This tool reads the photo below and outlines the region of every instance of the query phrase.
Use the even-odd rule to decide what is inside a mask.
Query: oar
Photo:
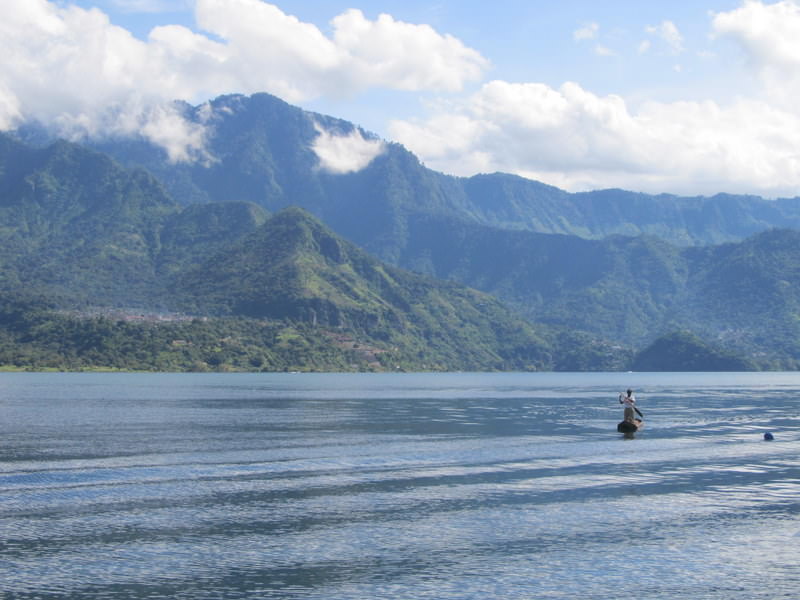
[[[634,406],[635,407],[633,407],[636,413],[637,413],[643,420],[644,416],[638,408]]]

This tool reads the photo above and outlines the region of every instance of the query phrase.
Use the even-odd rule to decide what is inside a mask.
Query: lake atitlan
[[[0,598],[177,599],[539,599],[741,599],[800,598],[800,373],[588,374],[63,374],[5,373],[0,375]],[[617,394],[633,387],[646,426],[630,440],[615,431],[622,414]]]

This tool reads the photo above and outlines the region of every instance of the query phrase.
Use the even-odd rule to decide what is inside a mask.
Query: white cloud
[[[726,37],[739,45],[747,55],[749,62],[763,87],[763,93],[773,102],[777,102],[789,110],[795,109],[800,88],[800,5],[789,0],[770,4],[749,0],[736,10],[714,15],[712,25],[714,34],[718,37]]]
[[[711,16],[712,33],[736,43],[743,49],[760,85],[748,98],[744,92],[752,87],[741,81],[740,94],[725,101],[699,100],[670,102],[640,101],[633,106],[617,95],[596,95],[572,82],[558,88],[536,83],[489,82],[470,98],[435,111],[423,120],[392,122],[392,136],[418,154],[427,165],[453,174],[468,175],[478,172],[505,171],[537,179],[575,191],[611,187],[657,192],[713,194],[722,191],[791,197],[800,193],[800,107],[795,99],[800,95],[800,3],[787,0],[769,4],[756,0],[748,0],[737,9]],[[640,54],[662,45],[662,54],[673,56],[685,53],[684,39],[673,22],[665,21],[647,31],[651,37],[640,44]],[[673,64],[673,71],[682,72],[685,65]],[[718,56],[707,53],[700,59]]]
[[[211,162],[211,157],[205,153],[205,140],[206,130],[201,126],[187,121],[170,107],[161,105],[143,112],[144,117],[138,130],[147,138],[156,144],[164,148],[172,162],[187,162],[199,159],[204,162]]]
[[[650,26],[646,27],[645,31],[650,34],[660,39],[665,42],[671,54],[679,54],[684,51],[683,38],[675,24],[671,21],[666,20],[657,26]]]
[[[599,24],[593,22],[587,24],[573,32],[573,39],[576,41],[581,41],[594,39],[597,37],[599,29]]]
[[[393,122],[392,136],[415,152],[430,166],[450,173],[468,175],[477,172],[505,171],[537,179],[575,191],[611,187],[621,187],[652,192],[695,193],[715,193],[721,191],[751,191],[772,195],[795,194],[800,181],[800,156],[795,143],[800,137],[800,117],[755,100],[740,100],[726,107],[710,102],[646,103],[634,112],[620,96],[598,96],[571,82],[557,89],[541,84],[515,84],[493,80],[459,107],[454,107],[423,122]]]
[[[0,83],[0,131],[11,129],[21,120],[22,116],[21,107],[17,96]]]
[[[601,44],[597,44],[594,49],[595,54],[599,56],[614,56],[617,54],[613,50]]]
[[[198,24],[205,30],[224,40],[226,58],[214,71],[215,75],[234,79],[238,89],[245,92],[269,91],[291,102],[297,102],[322,95],[348,96],[372,87],[417,91],[425,90],[460,91],[467,82],[478,80],[488,66],[487,60],[452,36],[440,34],[427,25],[416,25],[394,20],[390,15],[382,14],[374,21],[367,20],[361,11],[351,9],[332,19],[333,37],[326,37],[316,26],[303,22],[260,0],[197,0]]]
[[[177,69],[181,40],[192,53],[208,62],[223,51],[218,44],[204,38],[176,35],[167,28],[155,29],[148,42],[139,41],[127,31],[110,23],[108,17],[97,9],[85,10],[73,6],[62,8],[44,0],[13,0],[17,10],[9,10],[0,24],[0,47],[5,55],[15,59],[0,62],[0,127],[9,130],[24,119],[33,119],[54,127],[63,136],[74,139],[86,136],[139,133],[164,147],[172,159],[181,160],[197,153],[201,132],[191,130],[190,124],[177,125],[179,119],[171,100],[188,97],[206,80],[198,73],[193,73],[184,65]]]
[[[479,79],[489,62],[452,36],[440,34],[427,25],[411,25],[381,14],[374,22],[352,9],[332,19],[333,35],[328,37],[313,24],[305,23],[260,0],[196,0],[196,20],[206,33],[197,33],[177,24],[154,28],[145,42],[111,23],[105,13],[43,0],[3,0],[5,10],[0,25],[0,49],[8,59],[0,62],[0,128],[11,128],[22,119],[34,119],[60,127],[63,135],[101,135],[111,126],[114,133],[138,131],[163,146],[176,161],[197,154],[200,132],[177,125],[169,104],[176,98],[196,103],[223,93],[271,92],[293,103],[324,95],[348,96],[372,87],[406,90],[459,91],[466,83]],[[133,10],[162,10],[184,0],[115,0]]]
[[[714,31],[717,35],[727,35],[733,37],[748,51],[756,66],[761,67],[780,65],[793,66],[800,64],[800,37],[797,32],[800,27],[800,6],[794,2],[786,0],[769,5],[758,1],[748,0],[739,8],[729,12],[715,14],[712,23]]]
[[[189,6],[191,0],[110,0],[112,4],[121,10],[134,13],[157,13],[177,11],[185,9]]]
[[[332,22],[335,31],[334,40],[338,48],[347,53],[346,69],[357,88],[367,85],[406,90],[420,90],[433,89],[447,91],[460,91],[466,82],[479,80],[489,63],[476,51],[465,46],[453,36],[439,34],[430,26],[409,24],[394,20],[390,15],[381,14],[375,22],[368,21],[360,11],[352,9],[335,18]]]
[[[385,144],[379,139],[365,139],[359,130],[355,129],[347,135],[339,135],[326,130],[316,123],[315,128],[319,134],[311,147],[319,159],[321,169],[336,174],[344,174],[359,171],[369,165],[374,159],[385,151]]]

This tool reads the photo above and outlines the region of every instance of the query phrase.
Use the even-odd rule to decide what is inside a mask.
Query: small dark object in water
[[[773,434],[769,432],[765,432],[767,433],[764,433],[764,440],[766,441],[770,441],[774,440]]]
[[[635,422],[624,421],[620,422],[617,426],[617,430],[618,432],[627,434],[634,433],[639,430],[643,427],[643,421],[640,419],[636,419]]]

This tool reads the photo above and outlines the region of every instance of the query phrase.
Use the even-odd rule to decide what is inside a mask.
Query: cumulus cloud
[[[754,72],[761,82],[763,93],[774,102],[778,102],[790,111],[796,104],[796,99],[800,89],[800,4],[786,0],[772,4],[767,4],[750,0],[746,2],[739,8],[732,11],[714,15],[712,23],[714,36],[726,37],[739,45],[745,53]]]
[[[431,167],[455,174],[468,175],[478,172],[505,171],[551,183],[573,191],[613,187],[647,191],[692,194],[726,191],[774,196],[796,196],[800,188],[800,108],[796,100],[800,91],[800,3],[787,0],[768,4],[758,0],[747,0],[737,9],[712,15],[710,23],[712,35],[737,43],[749,60],[756,87],[741,81],[740,94],[725,100],[641,101],[631,104],[618,95],[597,95],[572,82],[557,87],[536,83],[489,82],[469,98],[431,111],[427,118],[413,121],[394,121],[391,126],[392,136],[418,154]],[[662,53],[671,56],[685,53],[685,41],[672,21],[648,28],[649,38],[638,47],[641,54],[661,46]],[[683,67],[676,64],[673,69],[679,73]]]
[[[191,0],[110,0],[114,5],[121,10],[133,13],[158,13],[176,11],[187,8]]]
[[[320,169],[335,174],[344,174],[359,171],[369,165],[371,161],[385,151],[385,144],[379,139],[365,139],[359,130],[355,129],[348,134],[344,135],[337,134],[326,130],[318,124],[314,124],[318,134],[313,144],[312,148],[319,160]]]
[[[743,3],[741,7],[732,11],[715,14],[712,23],[715,33],[719,35],[728,35],[736,39],[749,52],[752,59],[759,68],[770,66],[797,66],[800,62],[800,37],[797,32],[800,27],[800,6],[793,1],[785,0],[772,4],[767,4],[751,0]]]
[[[476,51],[465,46],[456,38],[450,35],[441,35],[428,25],[413,25],[394,20],[390,15],[381,14],[375,22],[368,21],[360,11],[352,9],[335,18],[332,22],[335,31],[334,40],[339,48],[346,52],[349,58],[347,68],[356,85],[369,85],[406,90],[436,89],[446,91],[460,91],[466,82],[479,80],[489,63]]]
[[[36,120],[54,128],[60,135],[74,139],[86,136],[140,134],[165,147],[172,159],[181,160],[192,156],[201,146],[202,133],[182,121],[173,103],[175,99],[190,98],[197,85],[205,83],[203,77],[192,73],[178,61],[182,47],[193,52],[196,60],[209,62],[224,52],[218,43],[192,34],[170,35],[167,27],[154,30],[148,42],[137,39],[126,30],[113,25],[104,13],[96,9],[86,10],[72,6],[62,8],[44,0],[10,0],[17,8],[8,11],[0,24],[0,45],[5,55],[15,57],[0,63],[0,128],[10,129],[24,120]]]
[[[197,19],[201,28],[225,40],[226,57],[222,66],[245,91],[270,91],[293,103],[324,94],[348,96],[371,87],[416,91],[423,90],[458,91],[468,82],[478,80],[488,65],[487,60],[452,36],[439,34],[429,26],[404,23],[384,14],[371,22],[357,9],[348,10],[332,20],[333,36],[328,38],[316,26],[303,22],[260,0],[197,0]]]
[[[800,156],[795,149],[800,130],[800,117],[756,100],[740,100],[726,107],[709,102],[646,103],[633,111],[619,95],[598,96],[571,82],[556,89],[543,84],[516,84],[493,80],[462,104],[420,122],[397,121],[392,124],[393,137],[419,154],[431,167],[466,176],[475,172],[505,171],[540,180],[575,191],[611,187],[674,193],[715,193],[721,191],[754,191],[779,195],[795,190],[800,180]]]
[[[104,12],[45,0],[4,0],[4,17],[0,22],[0,48],[8,59],[0,62],[0,128],[9,129],[24,119],[35,119],[58,128],[63,135],[77,136],[137,132],[164,146],[176,161],[195,155],[203,133],[186,124],[179,126],[177,112],[170,107],[173,100],[200,102],[222,93],[270,92],[294,103],[324,95],[351,95],[372,87],[406,90],[456,91],[482,75],[489,61],[451,36],[440,34],[429,26],[404,23],[384,14],[372,21],[356,10],[350,10],[332,19],[332,37],[261,0],[196,0],[195,14],[201,33],[176,24],[154,28],[145,41],[112,24]],[[161,10],[182,0],[115,0],[133,10]]]

